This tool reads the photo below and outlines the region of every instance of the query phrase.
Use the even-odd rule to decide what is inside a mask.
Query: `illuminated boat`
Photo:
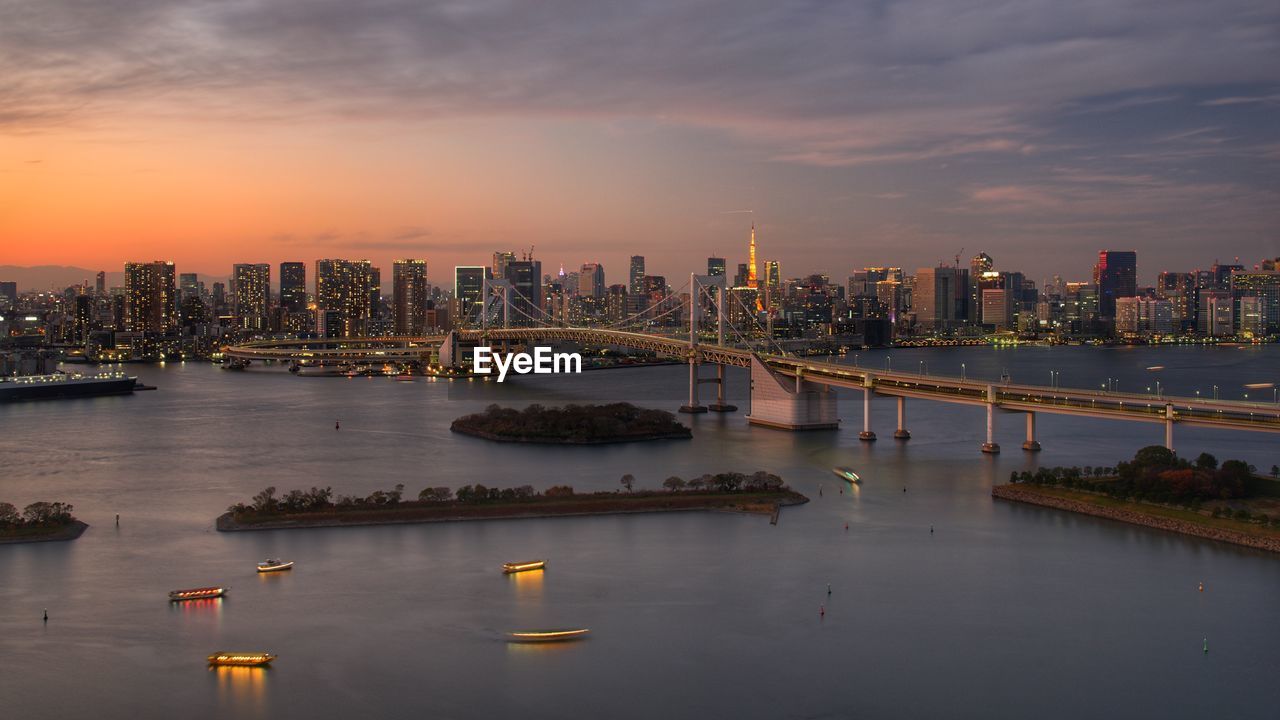
[[[218,651],[207,657],[209,665],[222,666],[260,667],[267,665],[278,657],[267,652],[236,652]]]
[[[589,634],[590,630],[585,628],[579,629],[564,629],[529,631],[517,631],[508,633],[509,642],[533,643],[548,642],[561,642],[581,639]]]
[[[861,484],[861,478],[852,469],[845,467],[837,467],[832,469],[832,472],[837,476],[853,484]]]
[[[209,599],[221,597],[226,593],[227,588],[219,587],[205,587],[170,591],[169,596],[171,601],[181,601],[190,600]]]
[[[276,572],[289,570],[294,566],[294,561],[285,561],[278,559],[267,559],[257,564],[257,572],[264,573]]]
[[[510,563],[504,563],[503,568],[503,572],[507,574],[544,569],[546,562],[545,560],[530,561]]]
[[[395,381],[414,381],[414,376],[407,373],[394,376]]]

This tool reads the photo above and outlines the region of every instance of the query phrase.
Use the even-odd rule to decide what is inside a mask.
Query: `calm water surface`
[[[1280,711],[1280,558],[1085,517],[991,501],[990,486],[1036,464],[1110,464],[1164,438],[1162,426],[1041,416],[1039,457],[1023,454],[1021,415],[998,415],[1001,456],[982,456],[983,409],[909,401],[909,443],[893,442],[894,402],[875,400],[876,444],[860,444],[861,395],[842,391],[843,431],[796,434],[747,427],[741,413],[692,417],[693,441],[592,448],[501,446],[449,433],[450,419],[488,404],[620,400],[673,409],[682,402],[686,371],[678,367],[610,371],[493,384],[294,377],[276,369],[234,373],[192,363],[128,368],[161,389],[129,397],[0,406],[0,499],[23,505],[36,499],[67,500],[92,528],[76,542],[0,547],[0,706],[7,717],[581,717],[1043,717],[1275,718]],[[758,469],[779,473],[814,502],[784,511],[778,527],[759,515],[707,514],[508,521],[233,534],[214,533],[211,519],[269,484],[282,489],[330,484],[339,493],[473,483],[615,489],[624,472],[655,488],[668,475]],[[1241,398],[1244,384],[1280,380],[1280,347],[1263,348],[894,350],[893,368],[994,378],[1007,369],[1016,381],[1095,387],[1117,377],[1122,390],[1139,391],[1158,380],[1169,392]],[[1205,450],[1268,468],[1280,460],[1277,437],[1178,428],[1175,444],[1184,456]],[[512,646],[501,639],[509,629],[590,626],[594,635],[584,642],[550,647]],[[281,656],[271,670],[207,670],[203,657],[217,649],[267,649]],[[217,583],[233,588],[223,601],[169,605],[168,589]],[[549,557],[546,572],[503,577],[502,561]],[[291,573],[258,577],[252,565],[267,555],[297,560]],[[853,465],[865,479],[861,488],[843,491],[828,469]],[[746,409],[745,375],[734,372],[730,396]],[[886,353],[866,352],[856,362],[883,368]]]

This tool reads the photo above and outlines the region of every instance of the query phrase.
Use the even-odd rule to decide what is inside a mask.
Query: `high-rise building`
[[[280,300],[281,306],[289,316],[302,315],[307,310],[307,300],[305,262],[281,262],[280,267]]]
[[[237,326],[241,329],[253,331],[262,331],[268,328],[270,308],[270,265],[263,263],[258,264],[234,264],[231,277],[234,314]]]
[[[0,299],[8,303],[8,307],[16,307],[18,295],[16,281],[0,281]]]
[[[771,260],[765,262],[765,285],[769,289],[772,296],[777,297],[781,289],[781,285],[780,262]]]
[[[175,269],[172,262],[156,261],[148,263],[125,263],[125,329],[129,331],[162,333],[177,328],[176,286]]]
[[[373,268],[368,260],[321,259],[316,261],[315,286],[315,299],[317,311],[316,329],[323,337],[359,337],[366,335],[371,314],[371,296],[378,292],[373,281]]]
[[[918,323],[924,328],[936,331],[946,331],[952,329],[963,320],[963,310],[968,297],[969,284],[966,270],[942,266],[934,268],[922,268],[917,271],[912,303]]]
[[[507,276],[507,267],[509,263],[516,261],[517,258],[515,252],[498,251],[493,253],[491,269],[491,277],[497,279],[505,279]]]
[[[630,262],[628,292],[635,294],[642,292],[643,283],[643,279],[645,275],[645,257],[636,255],[638,256],[631,256]]]
[[[1115,299],[1122,297],[1131,297],[1136,295],[1136,251],[1123,251],[1105,250],[1099,252],[1099,260],[1094,269],[1094,282],[1098,289],[1098,313],[1101,318],[1112,320],[1115,316]]]
[[[726,276],[726,263],[725,258],[719,257],[708,257],[707,262],[707,275],[713,277]]]
[[[994,270],[994,259],[985,252],[980,252],[971,259],[969,273],[969,292],[968,307],[972,310],[967,314],[970,322],[978,324],[985,323],[983,299],[982,295],[983,289],[979,284],[983,274]]]
[[[1238,305],[1246,298],[1255,297],[1259,299],[1259,307],[1258,311],[1261,315],[1265,334],[1280,332],[1280,271],[1253,271],[1235,270],[1229,277],[1230,290]],[[1241,323],[1245,322],[1242,316]]]
[[[426,322],[430,289],[427,278],[428,267],[426,259],[405,259],[393,261],[393,286],[392,290],[393,326],[396,335],[425,335],[428,327]]]
[[[599,263],[583,263],[579,275],[579,296],[603,299],[606,289],[603,265]]]
[[[1224,337],[1232,335],[1234,330],[1234,304],[1230,291],[1220,290],[1202,290],[1199,294],[1197,320],[1197,330],[1202,334],[1217,337]]]
[[[511,284],[513,293],[509,299],[511,307],[509,321],[511,325],[528,326],[543,324],[546,319],[543,309],[542,276],[541,262],[528,258],[509,262],[506,267],[506,280]]]
[[[189,297],[200,297],[200,285],[197,273],[182,273],[178,275],[178,288],[181,300],[184,300]]]
[[[456,327],[466,327],[474,323],[472,316],[478,303],[482,300],[485,280],[492,277],[490,268],[482,266],[455,266],[454,295],[457,310],[454,321]]]
[[[96,276],[95,295],[101,298],[106,297],[106,275],[105,271],[99,271]]]
[[[1238,335],[1247,338],[1254,338],[1263,337],[1268,334],[1268,322],[1264,304],[1265,298],[1257,296],[1246,296],[1239,299],[1239,309],[1237,313],[1238,321]]]

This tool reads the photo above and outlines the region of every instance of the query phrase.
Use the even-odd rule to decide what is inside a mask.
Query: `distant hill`
[[[62,290],[67,287],[86,282],[92,287],[95,281],[98,270],[71,266],[47,265],[25,267],[12,265],[0,265],[0,281],[17,281],[18,292],[53,290]],[[108,270],[106,277],[107,287],[124,286],[124,274],[122,270]],[[216,281],[225,281],[225,277],[199,274],[199,278],[210,286]]]

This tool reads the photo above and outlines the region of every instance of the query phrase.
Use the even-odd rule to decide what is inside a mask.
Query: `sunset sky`
[[[0,0],[0,264],[58,264],[118,270],[124,260],[172,259],[182,271],[226,276],[232,263],[367,257],[388,271],[394,257],[427,257],[434,282],[448,283],[453,265],[486,263],[494,250],[534,251],[548,272],[601,260],[611,282],[624,282],[628,254],[646,254],[651,272],[673,278],[704,268],[707,254],[744,261],[748,224],[758,222],[762,258],[781,260],[786,277],[821,270],[841,279],[854,267],[891,263],[911,269],[986,250],[1002,269],[1085,278],[1099,248],[1137,249],[1141,283],[1165,268],[1183,270],[1238,256],[1246,266],[1280,254],[1280,5],[1273,0],[1050,1],[890,0],[862,2],[541,0],[536,2],[381,0]]]

